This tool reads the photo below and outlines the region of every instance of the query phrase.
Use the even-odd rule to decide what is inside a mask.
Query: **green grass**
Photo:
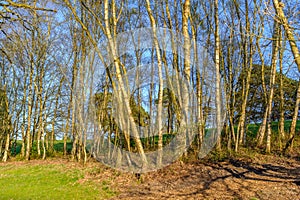
[[[260,125],[261,124],[249,124],[248,127],[248,131],[247,133],[249,137],[256,137],[256,135],[259,129]],[[279,122],[272,122],[272,133],[278,134],[278,132]],[[284,124],[285,128],[284,129],[286,133],[288,133],[291,125],[291,121],[286,120]],[[296,126],[296,133],[300,131],[300,121],[297,121]]]
[[[17,165],[9,164],[0,166],[0,199],[26,199],[78,199],[106,199],[116,194],[112,191],[111,191],[107,183],[86,181],[82,183],[78,181],[84,177],[84,171],[75,168],[70,170],[63,165],[46,164],[40,165],[31,165],[26,163],[22,165]]]
[[[271,126],[272,130],[272,136],[271,140],[272,146],[272,151],[279,152],[281,152],[289,138],[289,133],[291,124],[291,120],[285,120],[284,127],[285,133],[285,137],[284,139],[280,138],[279,131],[279,122],[272,122]],[[247,127],[247,147],[255,147],[257,143],[256,138],[259,129],[261,124],[248,124]],[[300,129],[300,121],[298,120],[296,124],[296,128],[295,133],[296,133],[294,143],[294,147],[298,148],[300,139],[298,135],[299,135]],[[265,141],[266,139],[266,135],[264,139]]]
[[[256,143],[256,136],[260,127],[260,124],[248,124],[247,129],[247,140],[248,145],[255,145]],[[279,137],[280,139],[279,132],[279,122],[272,122],[271,126],[272,130],[272,144],[276,144],[272,146],[278,148],[279,148]],[[289,133],[291,124],[291,121],[290,120],[286,120],[284,126],[284,128],[286,136],[285,140],[284,140],[282,145],[285,145],[285,143],[289,137]],[[300,121],[298,120],[296,124],[296,134],[295,141],[298,141],[298,134],[300,131]]]

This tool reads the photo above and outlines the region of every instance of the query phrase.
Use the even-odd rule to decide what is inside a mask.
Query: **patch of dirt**
[[[142,175],[142,184],[137,181],[129,181],[125,184],[116,185],[120,194],[112,199],[176,199],[256,199],[289,199],[293,200],[300,199],[300,162],[292,159],[278,158],[272,158],[265,156],[252,162],[234,159],[229,160],[221,163],[212,163],[196,162],[185,164],[178,162],[173,164],[166,168],[156,172]]]

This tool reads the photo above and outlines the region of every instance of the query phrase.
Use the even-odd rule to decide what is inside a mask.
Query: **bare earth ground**
[[[73,162],[69,162],[63,159],[47,160],[46,161],[36,160],[28,162],[10,162],[10,164],[19,165],[29,164],[31,165],[64,164],[68,169],[73,168],[85,170],[85,177],[79,181],[82,185],[87,181],[101,182],[105,181],[109,183],[111,189],[117,192],[118,195],[112,199],[160,199],[237,199],[290,199],[295,200],[300,199],[300,164],[299,157],[291,159],[280,157],[259,155],[258,157],[250,159],[230,159],[224,162],[218,162],[202,161],[187,163],[177,162],[161,170],[143,175],[139,181],[133,174],[127,173],[122,173],[104,166],[97,162],[89,162],[86,166]],[[5,163],[0,163],[1,166]]]
[[[128,183],[119,184],[118,187],[120,194],[113,199],[206,199],[281,199],[290,199],[295,200],[300,199],[300,162],[294,159],[278,158],[264,156],[258,160],[248,162],[240,160],[232,159],[228,161],[220,163],[211,163],[197,162],[186,164],[176,163],[160,171],[150,174],[144,175],[142,183],[138,184]]]

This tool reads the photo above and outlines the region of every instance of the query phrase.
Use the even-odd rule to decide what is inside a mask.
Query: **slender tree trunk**
[[[244,141],[245,144],[246,133],[245,129],[246,117],[246,110],[248,101],[248,97],[250,85],[252,71],[253,63],[252,65],[253,47],[253,35],[251,34],[250,27],[250,22],[248,14],[248,2],[249,1],[245,0],[246,11],[245,15],[246,19],[246,32],[247,34],[244,33],[244,29],[240,21],[240,31],[242,43],[242,48],[241,46],[243,58],[243,69],[245,70],[246,74],[246,78],[243,78],[242,102],[239,121],[237,131],[237,135],[235,145],[235,150],[237,153],[239,145],[240,144]],[[241,20],[240,12],[240,8],[238,2],[234,0],[234,3],[236,8],[236,12],[239,20]],[[250,47],[250,52],[248,56],[248,53],[248,47]]]
[[[260,147],[263,143],[263,141],[265,137],[267,123],[267,119],[269,111],[268,110],[269,108],[267,103],[266,102],[266,106],[265,110],[266,109],[264,113],[263,120],[258,131],[257,140],[257,147]]]
[[[10,139],[10,132],[9,132],[6,134],[5,147],[2,161],[5,162],[7,161],[9,153]]]
[[[228,77],[225,82],[227,83],[226,90],[227,95],[226,96],[226,105],[228,114],[229,124],[229,131],[227,148],[230,152],[231,151],[232,145],[232,139],[234,144],[236,140],[235,136],[234,121],[234,113],[235,95],[233,89],[233,73],[232,54],[234,51],[234,46],[232,45],[233,41],[234,32],[232,28],[230,31],[230,44],[227,51],[228,74]]]
[[[76,156],[77,149],[78,143],[78,130],[76,124],[76,97],[78,97],[77,88],[78,88],[77,83],[77,79],[78,67],[77,65],[79,52],[77,44],[77,33],[75,32],[73,37],[73,51],[75,52],[74,55],[74,60],[72,72],[72,76],[71,95],[70,106],[72,110],[71,128],[71,132],[73,137],[73,140],[71,154],[71,160],[74,160]]]
[[[40,71],[38,79],[39,79],[38,84],[38,92],[39,108],[38,125],[37,146],[38,144],[38,153],[39,157],[41,155],[41,151],[40,147],[42,131],[44,123],[43,121],[44,103],[43,97],[42,95],[43,91],[43,87],[44,71],[44,66],[42,65],[40,65],[41,71]]]
[[[284,53],[285,47],[283,47],[281,26],[280,28],[279,26],[279,34],[280,38],[279,39],[281,48],[280,49],[279,61],[280,71],[280,82],[279,86],[280,94],[280,106],[279,110],[280,114],[279,125],[279,147],[281,151],[282,149],[282,142],[284,141],[285,137],[285,132],[284,128],[285,120],[284,116],[285,114],[284,106],[285,102],[284,96],[283,79],[283,65]]]
[[[30,74],[29,77],[29,85],[28,104],[27,122],[26,137],[26,152],[25,159],[28,160],[30,159],[31,147],[31,118],[33,102],[32,92],[33,76],[33,56],[31,58]]]
[[[238,134],[238,138],[236,142],[236,147],[240,144],[245,144],[246,140],[246,135],[247,133],[245,129],[246,125],[246,111],[248,100],[249,90],[250,86],[251,78],[253,63],[252,64],[253,58],[253,53],[254,49],[253,44],[253,35],[251,34],[250,25],[249,15],[248,4],[248,0],[245,0],[246,14],[245,12],[246,22],[246,34],[244,34],[242,28],[240,28],[241,33],[242,33],[242,37],[244,41],[243,48],[243,68],[245,69],[246,73],[246,77],[243,88],[244,89],[241,111],[241,116],[239,120],[239,124],[238,128],[239,130],[237,134]],[[249,48],[250,50],[248,50],[248,46]]]
[[[3,102],[7,105],[5,105],[6,111],[4,112],[8,114],[8,116],[4,116],[7,118],[5,119],[4,120],[4,129],[6,133],[6,137],[5,144],[4,152],[2,160],[4,162],[6,162],[8,158],[10,149],[10,139],[11,131],[13,130],[11,126],[11,117],[9,113],[9,106],[7,97],[6,92],[6,87],[4,90],[4,96],[5,102]],[[1,149],[3,147],[1,146],[0,146]]]
[[[73,98],[71,102],[72,112],[71,127],[72,131],[71,131],[73,136],[73,140],[71,154],[71,160],[73,160],[75,159],[78,145],[78,128],[76,124],[76,104],[74,97],[78,96],[76,92],[77,84],[76,85],[77,75],[77,66],[74,66],[78,64],[76,63],[74,63],[73,72],[72,88]]]
[[[267,139],[266,152],[269,153],[271,152],[271,137],[272,129],[271,125],[272,121],[271,114],[272,116],[272,109],[273,101],[274,91],[276,76],[276,71],[278,58],[279,44],[279,24],[274,19],[274,31],[273,36],[274,42],[273,40],[272,55],[271,73],[270,82],[270,90],[268,102],[268,108],[267,127]]]
[[[22,132],[21,145],[21,157],[24,158],[25,156],[25,144],[26,140],[25,127],[25,118],[23,115],[23,119],[24,119],[22,123],[21,132]],[[25,113],[25,110],[24,111]]]
[[[261,26],[259,33],[261,34],[257,37],[256,41],[256,45],[261,61],[261,75],[264,101],[265,105],[265,109],[263,117],[263,119],[260,126],[256,137],[257,143],[257,147],[259,147],[262,145],[266,130],[267,119],[268,111],[268,99],[266,86],[265,79],[265,62],[263,54],[260,47],[260,38],[261,38],[263,33],[264,27],[263,23],[262,22],[260,28]]]
[[[27,79],[27,71],[25,67],[24,69],[24,73],[23,77],[24,75],[23,84],[24,84],[23,91],[22,108],[22,123],[21,128],[22,136],[21,153],[21,157],[24,158],[25,156],[25,149],[26,135],[25,131],[26,117],[26,95],[27,91],[26,93],[27,83],[26,85]]]
[[[42,159],[44,160],[46,157],[46,151],[45,140],[46,134],[45,136],[44,124],[44,120],[41,127],[43,128],[41,128],[42,142],[41,140],[43,150],[43,154]],[[44,117],[46,120],[46,113],[43,115],[45,115]]]
[[[189,26],[190,6],[190,0],[186,0],[183,4],[182,21],[182,31],[184,38],[184,80],[187,84],[190,84],[191,69],[190,66],[191,63],[190,58],[191,54],[190,50],[191,46],[189,32]],[[184,82],[183,88],[184,86],[183,95],[182,93],[183,99],[183,112],[184,110],[183,118],[181,123],[182,127],[188,127],[185,129],[189,130],[188,125],[189,125],[187,120],[188,120],[186,115],[187,115],[189,103],[188,99],[189,99],[188,85],[187,86]],[[189,132],[186,132],[185,141],[185,147],[189,144],[189,140],[190,140],[189,136]],[[184,152],[185,156],[187,156],[187,151]]]
[[[221,48],[219,32],[219,9],[218,0],[214,0],[214,6],[215,30],[215,64],[216,78],[216,82],[215,99],[216,105],[217,125],[216,123],[217,129],[217,134],[219,134],[221,130],[221,96],[220,85],[221,81],[220,72],[220,54]],[[220,134],[217,139],[217,145],[216,147],[218,151],[221,151],[221,139]]]
[[[149,0],[146,0],[146,6],[149,18],[150,18],[151,25],[153,33],[154,41],[158,65],[159,83],[158,99],[157,112],[157,117],[156,121],[158,130],[158,151],[157,164],[159,167],[162,163],[162,149],[163,145],[162,120],[162,112],[163,106],[162,108],[163,94],[163,86],[162,65],[162,58],[157,37],[156,24],[156,22],[153,16]]]
[[[294,108],[294,112],[290,128],[289,139],[286,144],[285,148],[284,149],[285,152],[293,150],[292,149],[295,136],[295,132],[298,116],[299,112],[300,96],[300,81],[298,81],[298,86],[296,99]]]
[[[130,126],[131,126],[137,148],[142,160],[143,166],[145,168],[148,162],[139,136],[138,131],[135,124],[130,107],[129,102],[130,99],[124,86],[124,83],[123,78],[121,73],[120,62],[117,52],[115,42],[110,30],[111,24],[109,18],[109,4],[108,0],[104,0],[104,16],[105,30],[113,60],[114,65],[116,70],[116,78],[119,84],[120,90],[120,94],[123,99],[125,110],[127,112],[128,116],[125,117],[128,118]],[[116,15],[115,17],[114,15],[112,20],[115,27],[116,27]],[[115,6],[114,1],[112,3],[113,7]],[[113,83],[114,91],[116,89],[114,84]],[[116,35],[113,36],[116,37]]]
[[[280,22],[284,28],[285,30],[286,38],[288,39],[294,58],[296,63],[298,67],[299,73],[300,71],[300,59],[299,50],[297,46],[296,41],[294,37],[293,29],[291,28],[285,15],[282,9],[283,9],[284,5],[283,3],[278,1],[279,0],[273,0],[273,4]]]
[[[68,155],[67,154],[67,139],[69,130],[69,126],[71,113],[71,107],[72,103],[71,105],[72,99],[72,92],[71,92],[69,105],[68,106],[67,116],[65,129],[63,137],[63,142],[64,146],[63,144],[64,148],[63,146],[64,156]]]
[[[273,0],[273,5],[276,11],[276,13],[279,19],[281,24],[284,28],[286,37],[288,39],[296,64],[298,68],[299,73],[300,71],[300,58],[299,51],[294,35],[293,30],[290,26],[288,21],[283,11],[284,4],[283,3],[278,1],[279,0]],[[289,138],[290,138],[287,143],[285,149],[285,151],[292,145],[294,137],[294,130],[293,130],[297,120],[298,116],[300,92],[299,86],[298,86],[296,103],[295,108],[294,114],[290,131],[290,135]]]
[[[173,57],[173,67],[175,75],[175,79],[177,87],[177,94],[180,94],[179,85],[180,87],[179,80],[179,76],[178,74],[180,73],[179,66],[179,57],[177,51],[176,36],[174,36],[171,32],[171,42]],[[171,30],[175,30],[173,29],[176,28],[176,31],[179,32],[179,29],[177,12],[176,10],[174,14],[175,22],[175,26],[173,26],[172,21],[172,19],[168,4],[168,1],[166,1],[166,12],[168,20],[168,25]],[[171,100],[174,107],[175,107],[173,112],[175,113],[177,121],[177,129],[180,124],[181,118],[181,113],[179,108],[178,107],[176,98],[173,92],[171,92]],[[166,59],[163,59],[164,64],[167,66],[167,64]],[[175,8],[177,11],[177,2],[175,2]],[[165,68],[166,70],[166,74],[170,74],[167,72],[167,68]],[[188,42],[184,44],[188,46]],[[169,82],[168,84],[171,86],[172,84]],[[186,73],[188,73],[189,70],[186,70]],[[174,90],[174,88],[171,88],[171,90]]]

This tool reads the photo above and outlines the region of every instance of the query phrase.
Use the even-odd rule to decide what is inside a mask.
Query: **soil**
[[[100,163],[95,161],[88,162],[85,166],[75,162],[70,162],[66,159],[57,159],[42,161],[41,160],[10,162],[10,164],[21,165],[65,164],[67,168],[76,168],[85,170],[85,177],[78,182],[83,184],[87,181],[104,182],[108,183],[111,190],[117,192],[117,196],[111,199],[131,199],[141,199],[145,200],[152,199],[158,200],[165,199],[248,199],[246,200],[265,199],[288,199],[295,200],[300,199],[300,162],[299,158],[288,158],[277,156],[273,156],[259,155],[254,158],[246,159],[232,158],[222,162],[214,162],[207,160],[197,161],[185,163],[179,161],[163,169],[151,173],[143,174],[140,177],[135,174],[127,173],[122,173],[104,166]],[[5,163],[0,163],[1,166]]]
[[[142,175],[142,181],[133,183],[133,182],[116,185],[120,194],[112,199],[161,199],[216,199],[267,199],[288,199],[295,200],[300,199],[300,162],[296,160],[270,156],[260,156],[259,159],[248,161],[237,159],[230,159],[224,162],[214,163],[201,161],[201,162],[184,163],[177,162],[162,170],[148,174]]]

